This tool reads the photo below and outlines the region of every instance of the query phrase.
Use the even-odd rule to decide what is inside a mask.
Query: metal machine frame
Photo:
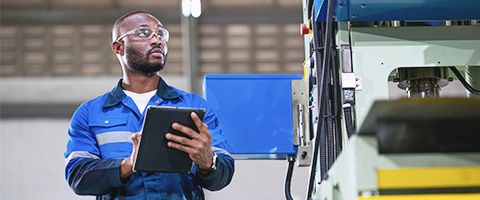
[[[329,1],[335,7],[329,10],[327,0],[317,0],[315,1],[304,1],[304,22],[312,29],[314,23],[322,23],[327,27],[329,22],[329,12],[335,11],[335,43],[339,64],[336,69],[342,73],[342,89],[354,89],[355,119],[357,130],[361,131],[361,127],[375,100],[389,100],[389,77],[395,69],[402,68],[412,69],[419,67],[437,68],[438,67],[461,66],[480,67],[480,26],[475,25],[463,26],[451,26],[443,21],[443,25],[423,26],[400,26],[400,20],[419,20],[480,19],[480,15],[472,8],[480,8],[480,3],[468,0],[456,2],[437,1],[419,2],[348,0]],[[469,176],[476,177],[480,174],[480,156],[478,152],[470,153],[409,153],[383,154],[379,153],[379,145],[375,134],[362,134],[345,137],[345,127],[342,125],[343,141],[343,150],[328,169],[326,176],[321,174],[322,170],[317,164],[315,171],[314,189],[310,195],[315,200],[361,199],[391,197],[386,191],[400,192],[410,192],[413,200],[422,197],[414,195],[425,192],[414,188],[400,191],[389,190],[381,178],[390,173],[399,176],[406,171],[436,174],[432,171],[440,169],[454,175],[463,174],[463,179],[459,178],[452,182],[459,182],[467,180]],[[314,51],[326,51],[318,47],[312,48],[315,34],[305,34],[306,59],[305,66],[305,81],[310,85],[308,77],[313,75],[323,63],[309,62],[315,59]],[[480,180],[467,183],[473,184],[475,194],[460,196],[443,196],[452,198],[473,199],[480,197],[479,188]],[[386,21],[393,23],[389,26],[374,26],[372,21]],[[319,102],[314,92],[311,96],[315,105]],[[445,13],[439,14],[439,9],[452,8]],[[315,121],[314,132],[318,129],[318,121]],[[345,115],[341,123],[345,125]],[[382,10],[382,5],[388,11]],[[314,111],[311,115],[319,114]],[[312,161],[319,162],[320,159]]]
[[[431,27],[405,27],[351,28],[351,31],[343,30],[338,34],[348,34],[351,36],[352,52],[352,63],[354,67],[355,73],[361,80],[362,90],[356,92],[357,118],[358,124],[362,124],[363,120],[374,101],[380,99],[388,99],[388,77],[393,70],[400,67],[434,67],[457,66],[480,66],[480,26],[433,26]]]
[[[362,27],[345,30],[339,30],[337,37],[338,44],[346,44],[351,41],[351,60],[356,75],[360,80],[361,90],[356,92],[356,118],[358,123],[362,125],[370,108],[375,100],[384,99],[389,99],[388,78],[392,71],[400,67],[433,67],[456,66],[480,66],[480,26],[468,26],[466,27],[393,27],[371,28]],[[328,172],[328,179],[317,185],[313,199],[325,200],[330,199],[356,199],[360,196],[367,197],[379,194],[379,186],[377,173],[379,169],[391,169],[431,167],[453,167],[480,166],[480,157],[478,153],[435,153],[386,155],[378,153],[378,145],[375,135],[355,135],[349,139],[342,152]],[[342,55],[350,55],[340,53],[340,60],[349,60]]]

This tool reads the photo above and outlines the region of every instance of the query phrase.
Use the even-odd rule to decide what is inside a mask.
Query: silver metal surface
[[[350,45],[344,44],[340,46],[341,56],[341,60],[342,72],[346,73],[350,73],[353,72],[351,60],[351,50]]]
[[[312,145],[310,144],[305,145],[307,146],[300,146],[298,147],[297,156],[298,166],[301,167],[307,167],[311,165],[312,159]]]
[[[294,144],[298,146],[297,149],[297,158],[299,166],[310,166],[311,162],[312,144],[309,132],[309,128],[308,124],[305,119],[309,119],[307,108],[305,105],[308,105],[307,98],[308,91],[304,80],[292,80],[292,101],[293,121],[294,131],[293,136]]]
[[[417,68],[398,68],[397,71],[397,75],[399,82],[398,87],[402,89],[407,89],[410,85],[409,81],[420,79],[433,79],[437,81],[438,82],[438,86],[443,87],[447,85],[448,85],[448,69],[445,67],[421,67]]]
[[[357,86],[357,82],[356,75],[353,73],[343,73],[341,74],[342,88],[347,89],[355,89]]]
[[[307,100],[307,94],[308,92],[305,85],[304,80],[293,80],[292,83],[292,110],[294,115],[292,116],[299,116],[293,118],[293,124],[295,132],[298,132],[300,137],[304,144],[308,141],[312,140],[311,139],[307,133],[309,132],[309,128],[306,123],[299,123],[299,120],[308,119],[308,112],[303,112],[305,110],[304,105],[308,105]],[[299,109],[298,105],[299,107],[300,105],[301,109]],[[298,113],[301,111],[302,113]]]
[[[304,112],[305,106],[302,104],[298,104],[297,107],[297,113],[298,121],[297,123],[298,143],[297,145],[305,146],[307,142],[305,137],[304,136],[305,133],[303,129],[304,125]]]
[[[419,68],[401,68],[397,69],[397,78],[399,82],[398,85],[399,88],[406,90],[408,98],[419,98],[436,97],[440,97],[440,88],[445,86],[449,83],[448,71],[446,67],[435,67],[437,68],[429,67]]]
[[[406,89],[408,98],[425,98],[440,97],[440,87],[435,79],[425,78],[427,79],[421,79],[413,80],[409,81],[409,85]]]
[[[474,88],[478,90],[480,89],[480,66],[467,66],[465,72],[465,78],[468,83]],[[471,94],[469,91],[468,93],[467,93],[469,97],[473,97],[480,98],[480,96]]]

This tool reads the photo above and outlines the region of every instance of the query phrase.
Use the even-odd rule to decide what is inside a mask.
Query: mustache
[[[154,50],[160,50],[163,55],[165,55],[165,52],[163,48],[160,48],[162,47],[158,45],[153,47],[152,46],[152,50],[151,48],[147,53],[147,57],[148,56],[152,54]]]

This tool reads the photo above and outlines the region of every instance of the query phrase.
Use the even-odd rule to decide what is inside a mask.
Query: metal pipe
[[[409,81],[409,85],[406,89],[407,94],[408,98],[423,98],[440,97],[440,88],[438,84],[436,79],[428,78],[424,79],[420,79],[414,80]]]
[[[474,88],[480,88],[480,66],[474,66],[476,67],[468,66],[467,66],[465,70],[465,78],[468,83]],[[480,96],[472,94],[472,93],[467,91],[467,96],[470,97],[475,97],[479,98]]]
[[[184,64],[183,62],[184,69],[183,67],[183,75],[188,78],[189,84],[189,91],[200,94],[202,89],[199,86],[199,77],[198,79],[199,74],[198,49],[197,27],[197,22],[192,16],[186,17],[182,17],[181,21],[182,33],[182,51]]]
[[[448,84],[448,73],[447,68],[443,67],[429,67],[425,68],[398,68],[398,81],[399,79],[398,87],[402,89],[406,90],[408,98],[421,98],[436,97],[440,97],[440,89]]]

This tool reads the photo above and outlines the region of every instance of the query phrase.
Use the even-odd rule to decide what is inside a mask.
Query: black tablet
[[[191,117],[191,113],[195,112],[199,118],[203,121],[205,110],[201,109],[157,106],[149,106],[147,110],[142,130],[142,134],[136,159],[134,163],[133,171],[144,172],[163,172],[186,173],[190,171],[192,166],[192,162],[187,153],[166,146],[168,141],[165,137],[166,133],[171,133],[182,136],[187,137],[186,135],[172,128],[172,124],[175,122],[189,127],[198,132],[198,129]]]

